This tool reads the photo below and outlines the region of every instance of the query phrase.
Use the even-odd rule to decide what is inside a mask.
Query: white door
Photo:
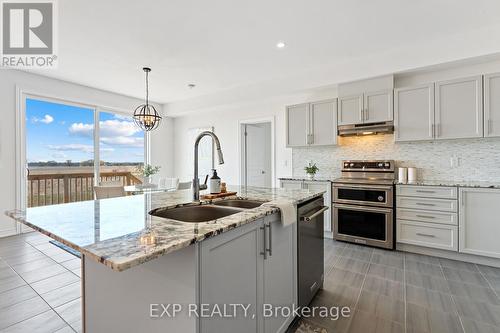
[[[311,182],[304,182],[304,188],[313,191],[327,191],[324,195],[324,205],[330,207],[330,210],[325,211],[324,216],[324,232],[332,232],[332,211],[331,207],[332,203],[331,192],[331,182],[323,182],[313,181]]]
[[[309,104],[307,103],[296,105],[288,106],[286,110],[287,138],[287,147],[294,147],[307,146],[309,142]]]
[[[364,123],[373,123],[378,122],[393,121],[393,94],[392,90],[383,90],[385,91],[370,92],[364,93]]]
[[[493,137],[500,136],[500,73],[484,75],[484,118],[485,116],[484,125],[484,137]]]
[[[267,258],[264,261],[264,280],[263,278],[264,294],[263,299],[265,304],[269,304],[275,306],[286,306],[290,307],[297,303],[296,268],[297,257],[296,256],[296,224],[285,226],[279,221],[279,215],[275,214],[266,218],[267,244],[266,246],[269,250]],[[285,317],[281,316],[264,317],[264,333],[278,333],[285,332],[294,316]]]
[[[266,123],[250,124],[242,124],[243,140],[242,147],[243,157],[242,161],[243,185],[249,186],[268,187],[272,187],[272,137],[271,122]]]
[[[280,186],[281,188],[292,189],[302,189],[303,187],[303,183],[302,181],[294,180],[281,180],[280,182]]]
[[[345,125],[358,124],[363,122],[362,109],[363,111],[363,94],[358,95],[339,97],[338,100],[338,125]]]
[[[483,136],[483,120],[482,97],[482,76],[476,76],[472,77],[436,82],[435,109],[435,116],[436,130],[435,135],[436,139],[474,138]]]
[[[311,103],[310,108],[310,122],[311,126],[310,130],[312,137],[310,141],[311,145],[335,145],[337,141],[337,101],[335,98],[334,100],[330,100]]]
[[[394,109],[395,141],[408,141],[429,140],[433,139],[434,111],[434,84],[426,84],[424,85],[395,89],[394,96]]]
[[[500,242],[498,238],[500,234],[500,225],[498,215],[500,204],[500,190],[496,189],[476,188],[460,188],[459,193],[460,204],[459,209],[459,252],[492,257],[500,258]]]

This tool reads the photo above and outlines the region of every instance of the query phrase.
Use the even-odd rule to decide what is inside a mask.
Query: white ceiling
[[[144,97],[144,88],[142,66],[150,66],[151,99],[163,103],[196,98],[234,90],[243,93],[246,86],[253,87],[273,81],[294,89],[335,82],[360,76],[365,64],[373,60],[379,71],[391,69],[391,63],[403,66],[418,66],[423,58],[456,50],[454,55],[447,54],[449,59],[461,56],[500,52],[500,0],[251,0],[156,0],[134,1],[112,0],[59,0],[59,67],[55,70],[40,71],[41,74],[136,97]],[[282,39],[288,46],[283,49],[276,49],[275,44]],[[196,89],[187,88],[188,83],[196,83]],[[405,55],[401,50],[413,50]]]

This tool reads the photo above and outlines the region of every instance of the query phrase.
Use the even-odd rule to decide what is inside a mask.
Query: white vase
[[[315,174],[309,173],[308,172],[307,176],[309,180],[313,180],[315,176]]]

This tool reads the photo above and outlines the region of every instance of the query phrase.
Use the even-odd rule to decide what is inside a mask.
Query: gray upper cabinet
[[[309,139],[309,103],[305,103],[286,107],[286,112],[287,136],[287,147],[297,147],[304,146],[308,145]]]
[[[328,100],[301,104],[286,107],[286,135],[287,147],[321,146],[322,145],[335,145],[337,141],[337,99]]]
[[[392,90],[380,90],[382,91],[365,92],[360,94],[348,96],[339,97],[338,125],[350,125],[364,123],[372,123],[389,121],[393,121],[393,95]]]
[[[311,137],[310,142],[311,145],[335,145],[337,142],[337,130],[336,132],[337,124],[337,104],[336,100],[329,100],[325,101],[315,102],[310,104],[310,133]]]
[[[482,76],[475,76],[473,77],[463,78],[445,81],[437,82],[435,86],[435,139],[441,139],[470,138],[483,137],[483,118],[482,95]]]
[[[433,130],[434,126],[434,83],[422,85],[395,89],[394,94],[394,113],[395,141],[409,141],[432,140],[434,136]]]
[[[360,95],[355,95],[339,97],[338,102],[338,125],[347,125],[358,124],[363,122],[363,94],[358,94]]]
[[[500,73],[493,74],[489,74],[484,76],[484,132],[485,130],[484,137],[496,137],[500,136]]]
[[[369,123],[392,121],[393,119],[393,94],[392,90],[382,90],[384,91],[368,92],[364,93],[364,116],[363,123]]]

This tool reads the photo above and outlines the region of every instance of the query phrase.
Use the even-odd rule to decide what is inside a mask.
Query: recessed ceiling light
[[[196,87],[196,85],[192,83],[191,83],[187,85],[188,87],[188,88],[192,89]]]
[[[285,47],[286,46],[285,42],[281,41],[279,41],[276,45],[276,47],[281,49]]]

